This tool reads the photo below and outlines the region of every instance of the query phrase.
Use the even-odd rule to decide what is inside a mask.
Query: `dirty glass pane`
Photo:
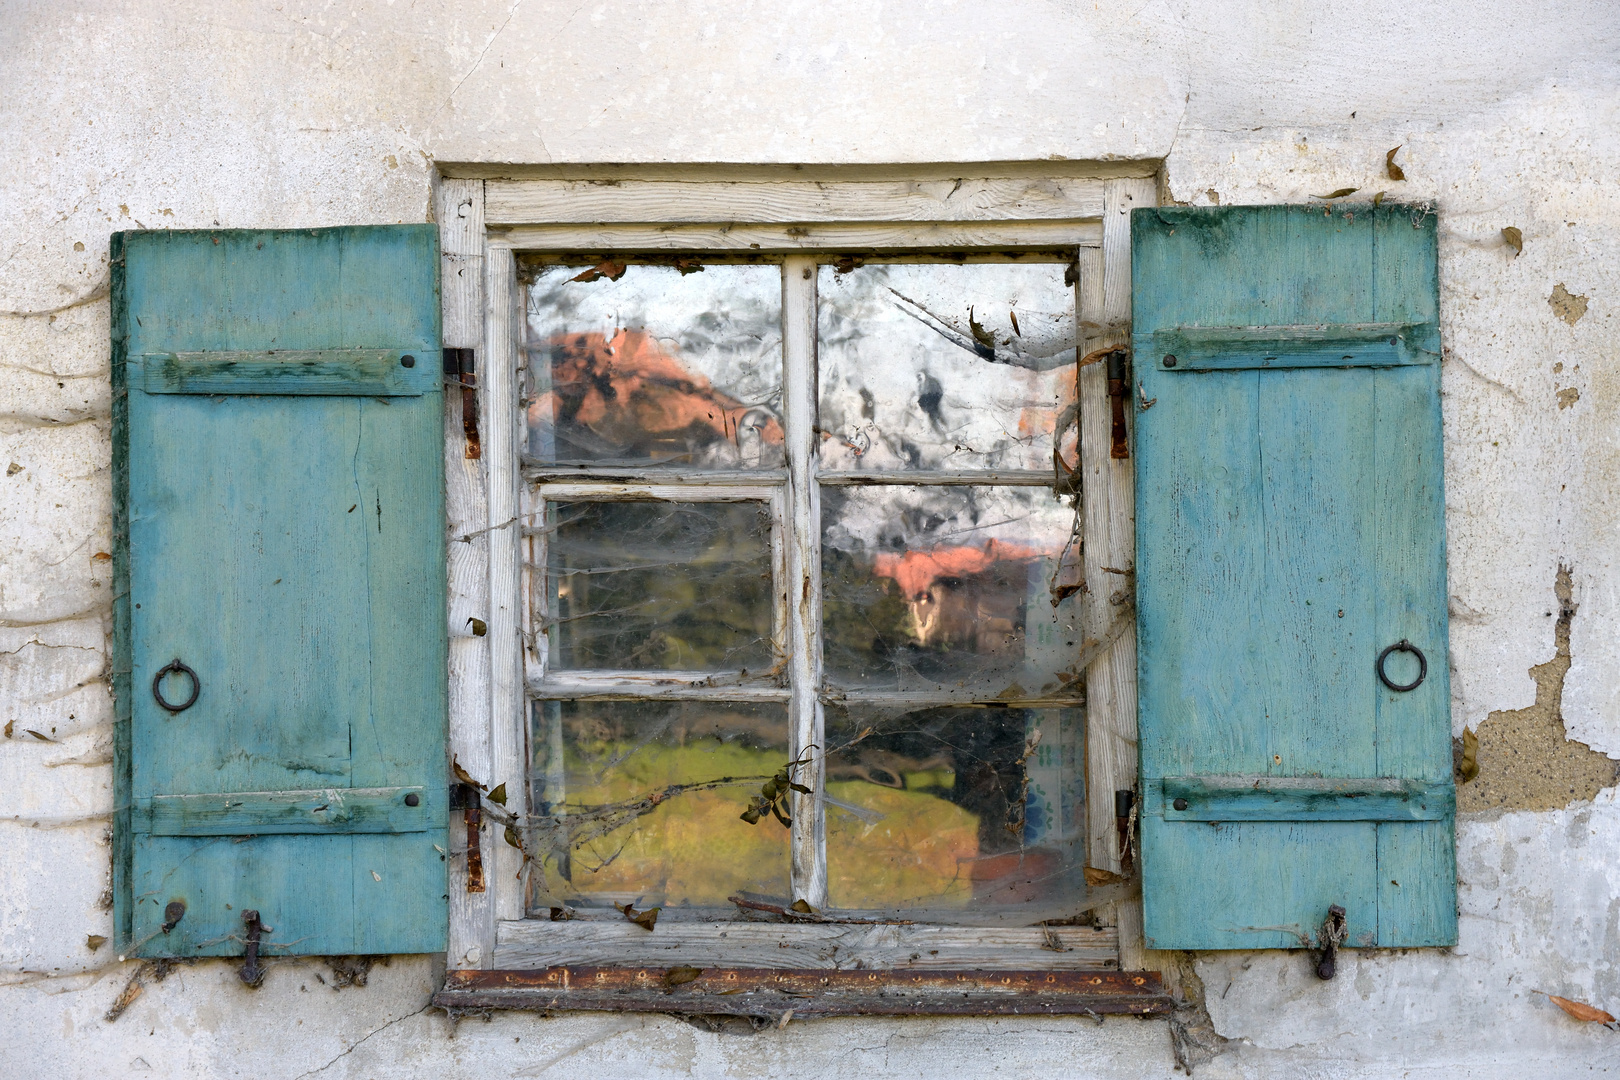
[[[732,909],[727,897],[741,893],[782,900],[789,892],[789,830],[770,816],[752,826],[739,817],[764,782],[788,761],[786,712],[782,706],[700,702],[536,701],[531,708],[532,804],[538,824],[525,839],[536,869],[530,876],[530,908],[542,911],[557,906],[609,909],[615,903],[644,908],[721,907]]]
[[[1081,646],[1075,596],[1052,605],[1054,577],[1066,581],[1078,552],[1071,542],[1075,511],[1048,489],[976,486],[897,486],[823,488],[824,654],[829,681],[848,688],[945,691],[970,699],[1012,700],[1062,695],[1077,687],[1080,673],[1071,666]]]
[[[645,265],[551,266],[541,269],[527,291],[528,391],[526,454],[541,462],[586,462],[596,464],[674,465],[704,469],[773,468],[782,464],[781,389],[780,268],[775,265],[702,265],[691,259],[679,267]]]
[[[1082,715],[1079,709],[955,708],[884,708],[851,704],[827,709],[826,825],[830,905],[858,909],[936,909],[931,919],[1005,910],[1022,923],[1064,916],[1064,905],[1083,895],[1085,819]]]
[[[548,570],[551,669],[765,670],[772,664],[771,525],[768,507],[762,503],[683,503],[659,501],[575,502],[549,503]]]
[[[820,426],[829,434],[820,441],[823,468],[888,472],[898,469],[1051,469],[1053,429],[1064,419],[1072,448],[1072,416],[1061,415],[1075,400],[1076,373],[1074,289],[1064,283],[1066,268],[1058,264],[873,264],[840,273],[832,266],[821,266],[819,281]]]

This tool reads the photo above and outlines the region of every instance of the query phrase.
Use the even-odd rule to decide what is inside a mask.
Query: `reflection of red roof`
[[[968,577],[981,573],[1001,561],[1029,561],[1040,557],[1040,550],[991,538],[982,548],[966,547],[942,547],[931,551],[909,550],[902,554],[878,553],[874,563],[873,575],[895,580],[907,599],[915,598],[925,593],[938,579]]]
[[[560,421],[586,427],[615,442],[631,446],[648,436],[673,435],[707,428],[720,438],[736,442],[738,423],[751,407],[715,389],[707,378],[688,372],[677,360],[664,352],[655,338],[645,332],[619,329],[610,340],[599,333],[560,334],[550,340],[554,414]],[[773,417],[759,434],[766,443],[781,444],[784,438],[780,425]]]

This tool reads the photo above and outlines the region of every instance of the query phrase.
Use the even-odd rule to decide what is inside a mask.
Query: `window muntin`
[[[531,568],[549,567],[533,619],[542,624],[562,610],[550,554],[557,478],[603,502],[638,498],[622,479],[630,468],[663,485],[662,499],[713,498],[718,470],[759,467],[759,482],[777,493],[785,544],[805,549],[806,580],[789,582],[781,557],[770,577],[778,664],[767,670],[712,658],[667,661],[669,678],[655,678],[629,624],[593,670],[550,635],[543,670],[529,685],[535,715],[561,715],[588,683],[604,716],[631,715],[651,698],[697,702],[786,701],[798,739],[768,744],[771,769],[752,779],[702,789],[707,805],[726,809],[694,816],[674,807],[686,789],[635,814],[615,861],[665,845],[640,879],[588,870],[576,850],[591,828],[569,833],[568,813],[619,814],[661,789],[600,793],[609,803],[569,805],[567,751],[542,750],[539,719],[529,733],[534,819],[530,904],[589,914],[608,893],[642,908],[660,901],[694,917],[732,917],[731,894],[787,905],[808,894],[834,906],[944,922],[1017,922],[1060,916],[1083,895],[1084,783],[1079,679],[1062,661],[1077,628],[1072,600],[1049,600],[1072,550],[1075,510],[1052,495],[1052,440],[1075,416],[1075,325],[1071,253],[1016,262],[825,264],[784,275],[782,266],[706,267],[770,272],[781,295],[829,290],[815,323],[839,328],[837,343],[811,341],[809,363],[783,353],[779,395],[817,401],[816,352],[821,349],[821,408],[826,415],[857,401],[865,426],[842,442],[823,417],[811,423],[825,481],[814,499],[791,497],[765,457],[745,463],[742,427],[670,450],[624,450],[566,463],[535,454],[536,431],[562,414],[535,409],[559,365],[554,313],[590,305],[556,297],[617,282],[584,274],[582,265],[540,269],[529,288],[530,475]],[[796,800],[793,881],[724,869],[727,850],[752,851],[748,832],[787,832],[768,814],[755,826],[737,819],[760,783],[811,747],[827,749],[825,781],[818,761],[793,776],[813,786],[818,798]],[[737,319],[713,291],[693,366],[747,351],[724,338],[772,339],[753,315]],[[640,282],[637,312],[664,312],[678,326],[693,309],[658,293],[704,276],[629,261],[620,282]],[[680,333],[643,322],[640,330],[675,367],[669,380],[709,395],[721,413],[740,398],[703,370],[686,372]],[[826,589],[827,615],[810,632],[827,637],[831,666],[786,662],[789,609],[810,620]],[[703,890],[669,870],[683,814],[690,833],[707,834]],[[712,580],[682,591],[696,598],[728,583],[699,557],[692,574]],[[648,541],[647,566],[681,562],[670,546]],[[847,442],[886,447],[885,461],[851,459]],[[869,600],[887,633],[858,640]],[[626,328],[611,320],[586,333],[623,342]],[[945,380],[958,422],[942,424]],[[987,395],[983,414],[968,405],[974,393]],[[886,773],[862,758],[873,753],[890,764]],[[895,280],[919,295],[893,296]],[[740,303],[762,295],[757,280]]]

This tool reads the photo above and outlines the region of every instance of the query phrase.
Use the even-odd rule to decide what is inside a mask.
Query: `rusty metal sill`
[[[457,971],[448,974],[445,987],[433,997],[432,1004],[454,1015],[495,1010],[660,1012],[777,1019],[791,1009],[794,1018],[870,1015],[1157,1015],[1171,1012],[1172,1004],[1156,972],[1080,971],[923,971],[708,968],[694,976],[691,968],[576,966],[526,970]]]

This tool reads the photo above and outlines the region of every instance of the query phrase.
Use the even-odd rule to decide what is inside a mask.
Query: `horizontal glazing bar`
[[[772,673],[668,671],[594,670],[549,673],[542,679],[530,682],[527,689],[530,698],[551,700],[649,699],[722,700],[745,702],[784,701],[790,696],[787,688],[777,685]]]
[[[842,471],[821,473],[816,477],[822,484],[842,486],[897,485],[988,485],[1049,487],[1054,484],[1054,472],[1048,470],[969,471],[918,471],[871,472],[856,472]]]
[[[780,485],[785,477],[782,471],[721,472],[688,470],[655,464],[627,464],[578,466],[535,462],[526,458],[523,468],[523,477],[532,483],[620,483],[698,485],[710,487]]]

